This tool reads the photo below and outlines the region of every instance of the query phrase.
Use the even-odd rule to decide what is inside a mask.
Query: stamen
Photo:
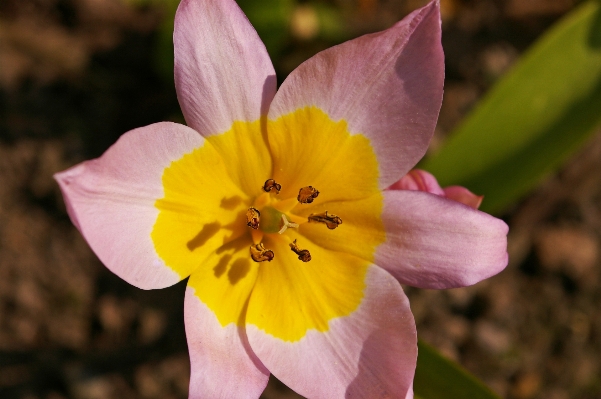
[[[297,198],[298,202],[302,204],[308,204],[312,203],[315,198],[319,195],[319,191],[313,187],[312,186],[308,186],[300,189]]]
[[[256,262],[262,262],[267,261],[269,262],[274,259],[274,252],[264,247],[263,242],[258,244],[250,246],[250,252],[252,260]]]
[[[299,226],[297,223],[289,222],[286,217],[285,214],[282,214],[282,222],[283,224],[281,228],[278,232],[278,234],[282,234],[283,233],[289,228],[298,228]]]
[[[268,179],[264,184],[263,189],[264,191],[269,192],[273,189],[277,190],[276,191],[276,194],[280,194],[279,193],[281,189],[281,185],[277,183],[274,179]]]
[[[341,218],[333,214],[329,214],[326,210],[324,213],[316,214],[310,214],[308,218],[308,222],[315,222],[327,224],[326,225],[328,229],[335,229],[338,225],[342,224]]]
[[[260,213],[256,208],[250,207],[246,213],[247,223],[248,226],[254,229],[258,229],[259,228],[260,218]]]
[[[305,249],[301,250],[296,243],[296,238],[292,243],[288,244],[293,252],[295,252],[298,256],[299,254],[298,259],[304,262],[308,262],[311,260],[311,256],[309,251]]]

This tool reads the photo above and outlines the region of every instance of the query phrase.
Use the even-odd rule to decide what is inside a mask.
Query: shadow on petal
[[[358,366],[358,373],[354,380],[350,383],[344,397],[395,398],[405,398],[413,380],[416,363],[416,342],[394,342],[390,340],[391,332],[385,330],[372,332],[365,341],[360,354]],[[390,356],[390,351],[394,351],[398,354],[407,356]],[[399,343],[406,347],[402,349],[398,348]]]
[[[250,260],[243,258],[239,258],[232,264],[228,272],[228,279],[233,286],[246,276],[250,270]]]
[[[243,200],[242,197],[238,196],[235,196],[231,197],[223,197],[220,203],[220,207],[227,210],[233,210],[241,204]]]
[[[205,224],[201,230],[194,238],[187,242],[187,247],[191,252],[198,248],[202,246],[218,232],[222,225],[218,222],[211,223]]]
[[[215,277],[220,278],[223,274],[227,269],[227,266],[232,258],[232,256],[228,254],[226,254],[220,258],[218,263],[213,269]]]
[[[268,75],[265,80],[263,86],[262,98],[261,105],[261,115],[267,115],[270,106],[274,96],[277,89],[277,80],[275,75]]]
[[[249,245],[250,246],[251,242],[248,236],[244,235],[226,243],[216,250],[216,254],[221,254],[229,250],[231,250],[235,252],[241,250],[245,248],[248,250]]]

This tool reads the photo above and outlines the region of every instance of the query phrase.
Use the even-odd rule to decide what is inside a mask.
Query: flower
[[[427,288],[445,288],[469,285],[500,272],[507,264],[506,241],[507,227],[502,221],[460,203],[426,192],[399,189],[394,183],[414,166],[426,151],[440,109],[444,75],[438,0],[416,11],[386,31],[361,37],[317,54],[290,74],[276,93],[275,73],[262,42],[233,0],[182,0],[175,18],[175,80],[179,101],[188,126],[164,122],[129,131],[101,156],[56,175],[72,221],[107,268],[140,289],[165,288],[189,276],[185,299],[185,324],[191,360],[190,398],[258,398],[272,374],[303,396],[311,398],[359,398],[410,397],[417,355],[415,323],[400,283]]]

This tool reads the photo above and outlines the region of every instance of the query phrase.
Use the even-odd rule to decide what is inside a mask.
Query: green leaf
[[[290,18],[297,0],[237,0],[237,3],[244,12],[259,35],[266,47],[273,60],[284,47],[289,38],[289,32]]]
[[[264,43],[272,59],[276,58],[289,40],[289,34],[290,16],[297,0],[237,0],[238,4],[246,15]],[[174,19],[180,0],[127,0],[141,5],[156,4],[164,8],[164,18],[158,32],[155,62],[158,70],[167,81],[171,82],[173,78],[173,69],[174,65],[173,54],[173,41]]]
[[[341,13],[339,8],[336,7],[321,1],[322,2],[314,2],[313,6],[318,17],[320,31],[319,36],[328,41],[336,43],[340,43],[346,40],[352,39],[352,35],[347,26]]]
[[[158,30],[154,61],[155,66],[165,82],[173,83],[174,67],[174,51],[173,42],[174,20],[175,14],[180,1],[181,0],[164,0],[156,3],[163,7],[164,16],[163,20]]]
[[[418,343],[418,354],[417,367],[414,382],[414,388],[415,398],[428,399],[500,399],[491,390],[460,366],[442,356],[432,347],[420,340]]]
[[[434,174],[442,185],[460,184],[485,197],[481,209],[488,212],[500,212],[532,188],[543,178],[558,168],[601,124],[601,2],[588,0],[559,22],[537,41],[512,70],[485,97],[469,116],[452,134],[439,153],[427,160],[420,166]]]

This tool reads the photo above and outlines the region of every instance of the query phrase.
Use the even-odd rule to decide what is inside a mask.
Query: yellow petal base
[[[248,323],[284,341],[298,341],[310,330],[327,331],[331,320],[351,314],[361,303],[365,286],[365,276],[377,246],[385,240],[381,220],[382,196],[378,189],[378,162],[369,140],[361,134],[350,135],[345,121],[333,121],[317,107],[307,107],[267,122],[236,122],[230,131],[208,138],[204,146],[171,163],[163,175],[165,197],[156,201],[159,213],[152,236],[157,252],[166,264],[182,276],[193,273],[189,282],[196,294],[215,314],[222,325]],[[324,209],[339,216],[344,222],[334,230],[307,222],[307,215]],[[257,263],[250,258],[249,246],[260,242],[275,254],[274,260]],[[251,206],[265,214],[265,230],[248,228],[245,214]],[[321,192],[312,204],[301,204],[295,201],[301,187],[313,186]],[[273,217],[283,213],[289,221],[301,225],[286,229],[279,235]],[[347,241],[355,247],[341,253],[328,249],[329,236],[338,243]],[[311,260],[303,263],[289,245],[294,241],[311,253]],[[362,215],[369,221],[370,232],[379,231],[383,234],[361,235],[359,249],[357,237],[351,236],[361,230]],[[283,187],[280,193],[262,191],[266,180],[272,178]],[[320,228],[322,234],[302,234]],[[344,204],[339,211],[327,204]]]

